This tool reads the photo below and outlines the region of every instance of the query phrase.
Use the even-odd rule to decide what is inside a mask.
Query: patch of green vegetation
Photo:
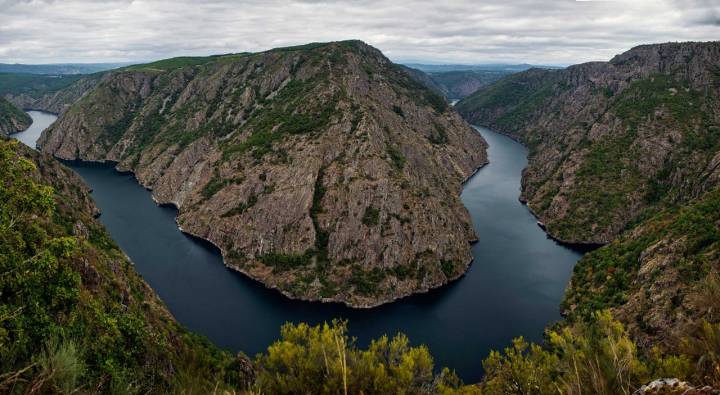
[[[201,191],[202,196],[206,199],[209,199],[226,186],[229,185],[229,180],[221,178],[217,173],[214,177],[207,182]]]
[[[352,269],[352,274],[349,280],[349,284],[354,287],[355,291],[361,295],[372,296],[377,294],[379,285],[385,279],[387,274],[383,269],[376,267],[369,270],[364,269],[358,265],[354,265]]]
[[[284,52],[303,51],[316,49],[328,46],[332,44],[332,42],[314,42],[300,45],[274,48],[269,51],[271,52]]]
[[[134,108],[127,108],[119,119],[113,123],[105,126],[104,132],[102,135],[104,139],[106,147],[111,147],[120,140],[125,133],[132,124],[136,115]]]
[[[272,268],[273,272],[284,272],[309,266],[313,261],[313,255],[310,251],[303,254],[286,254],[272,253],[259,256],[257,259],[265,265]]]
[[[393,167],[398,170],[402,170],[405,166],[407,160],[400,150],[392,146],[388,145],[386,148],[387,153],[391,160]]]
[[[440,263],[441,269],[446,278],[450,278],[455,274],[457,266],[456,262],[448,260],[441,260]]]
[[[356,131],[359,125],[363,118],[363,114],[355,104],[352,109],[352,112],[353,116],[351,120],[351,133],[357,132]]]
[[[552,393],[573,394],[582,387],[582,392],[614,394],[627,393],[652,379],[649,369],[639,358],[636,347],[621,324],[613,319],[609,312],[599,312],[586,322],[578,323],[573,326],[550,331],[546,347],[534,344],[529,344],[521,337],[514,340],[512,346],[506,348],[502,354],[494,350],[482,363],[486,376],[480,386],[481,394],[504,394],[517,393],[548,394]]]
[[[221,215],[224,218],[231,217],[242,214],[248,209],[252,207],[256,204],[258,200],[257,195],[253,194],[252,193],[246,202],[241,202],[236,206]]]
[[[358,348],[354,339],[348,336],[346,323],[333,320],[332,324],[325,323],[317,326],[286,324],[281,328],[281,338],[269,347],[267,351],[256,358],[259,372],[256,384],[259,393],[280,394],[302,393],[325,395],[346,393],[351,394],[478,394],[472,387],[463,387],[462,383],[449,369],[442,369],[439,374],[434,373],[432,358],[426,346],[412,347],[407,337],[399,333],[393,339],[384,336],[371,342],[367,349]]]
[[[198,57],[189,57],[178,57],[161,60],[144,64],[133,65],[120,69],[120,71],[168,71],[181,68],[202,65],[218,59],[216,56]]]
[[[594,311],[618,306],[625,303],[640,265],[640,254],[648,248],[661,240],[671,240],[684,239],[683,255],[686,261],[694,263],[683,268],[683,279],[689,282],[696,281],[708,273],[713,256],[720,254],[720,231],[715,224],[720,220],[720,189],[716,189],[699,200],[680,209],[668,209],[636,226],[635,230],[606,246],[584,256],[574,268],[572,287],[567,290],[564,306],[578,305],[577,314],[587,317]]]
[[[667,109],[675,121],[682,125],[692,124],[696,119],[702,119],[699,93],[691,89],[671,76],[663,74],[654,74],[647,78],[633,82],[618,98],[613,107],[614,112],[628,125],[632,128],[636,128],[643,121],[654,114],[656,110],[662,107]]]
[[[522,99],[514,104],[511,110],[507,111],[497,119],[497,125],[504,130],[514,130],[520,125],[522,125],[529,120],[531,116],[543,106],[549,98],[555,95],[552,81],[546,81],[539,86],[534,88],[532,92],[522,97]]]
[[[434,109],[437,113],[443,113],[448,110],[449,106],[445,98],[430,89],[410,76],[400,65],[391,64],[386,74],[392,84],[405,90],[404,94],[410,98],[418,105],[427,105]],[[371,77],[374,71],[367,70],[368,73]]]
[[[312,219],[316,235],[315,238],[315,246],[318,266],[324,267],[328,260],[328,253],[329,233],[322,229],[318,216],[323,212],[322,204],[322,200],[326,192],[323,183],[324,172],[325,168],[321,167],[318,172],[314,187],[313,197],[313,201],[310,212],[311,219]]]
[[[330,123],[331,119],[337,112],[336,108],[339,97],[336,95],[324,102],[318,102],[319,98],[313,97],[311,93],[319,82],[315,80],[300,81],[294,79],[282,89],[265,108],[259,109],[253,113],[245,128],[252,130],[252,134],[240,143],[223,147],[223,158],[226,160],[235,155],[251,152],[256,160],[273,151],[273,144],[289,135],[298,135],[322,131]]]
[[[431,143],[437,145],[441,145],[445,144],[449,141],[446,129],[444,126],[434,121],[435,132],[428,138]]]
[[[568,215],[549,225],[550,230],[565,239],[592,239],[593,228],[604,229],[616,223],[618,212],[629,206],[633,193],[643,190],[644,178],[640,173],[635,163],[630,160],[632,156],[630,148],[636,137],[635,131],[628,131],[622,135],[612,136],[593,143],[587,143],[587,154],[583,157],[583,161],[576,173],[576,186],[569,194],[567,199],[570,204],[569,211],[574,215]],[[555,195],[547,194],[548,203]]]
[[[380,210],[372,206],[368,206],[365,210],[362,219],[362,223],[367,226],[376,226],[379,224]]]

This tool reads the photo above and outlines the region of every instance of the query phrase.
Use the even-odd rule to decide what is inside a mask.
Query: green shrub
[[[362,223],[367,226],[376,226],[379,224],[380,210],[371,206],[367,206],[365,210],[362,219]]]
[[[367,349],[359,349],[352,338],[348,337],[346,323],[336,321],[315,326],[286,324],[281,328],[281,339],[271,345],[266,352],[257,356],[256,361],[259,371],[254,389],[257,393],[288,394],[297,393],[320,394],[370,394],[461,393],[464,389],[460,380],[446,368],[438,376],[433,373],[433,360],[426,346],[413,347],[406,336],[399,334],[392,338],[385,336],[372,341]]]

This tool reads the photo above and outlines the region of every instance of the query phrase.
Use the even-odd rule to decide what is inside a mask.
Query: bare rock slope
[[[178,224],[184,231],[207,240],[220,247],[226,264],[294,298],[342,302],[357,307],[373,306],[442,285],[462,275],[472,260],[468,243],[476,238],[467,212],[459,199],[462,182],[486,162],[485,142],[440,97],[419,84],[372,47],[356,40],[277,49],[261,53],[194,58],[177,58],[107,73],[93,90],[67,110],[39,141],[42,150],[62,159],[117,162],[117,169],[132,171],[159,203],[176,205],[179,209]]]

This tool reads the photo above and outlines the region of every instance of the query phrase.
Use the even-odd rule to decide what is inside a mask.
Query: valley
[[[567,2],[528,8],[528,2],[368,4],[312,2],[225,4],[223,0],[169,10],[166,3],[89,4],[82,0],[72,5],[9,2],[2,16],[0,79],[0,394],[409,394],[717,395],[720,390],[720,46],[717,40],[719,8],[710,2],[636,2],[621,9],[603,2]],[[409,4],[414,17],[401,17]]]
[[[138,271],[159,295],[179,322],[191,330],[209,337],[215,344],[231,351],[242,351],[250,355],[261,352],[277,338],[279,327],[286,322],[317,324],[339,318],[349,319],[351,333],[363,346],[384,334],[405,333],[416,343],[429,345],[439,366],[452,366],[467,383],[480,380],[482,372],[478,367],[478,356],[501,347],[520,333],[532,341],[540,341],[543,329],[549,321],[560,319],[558,307],[574,264],[581,255],[550,240],[536,224],[534,218],[518,200],[521,170],[525,165],[526,150],[516,142],[486,129],[479,131],[489,143],[489,163],[464,185],[461,199],[469,211],[479,239],[471,248],[475,263],[461,281],[442,289],[411,297],[371,310],[349,309],[337,304],[322,304],[293,301],[225,267],[217,248],[179,232],[175,220],[178,211],[170,207],[159,207],[131,174],[117,172],[111,166],[76,163],[68,163],[93,190],[92,196],[102,213],[100,218],[113,238],[128,255]],[[45,114],[32,112],[35,129],[48,127],[53,118]],[[29,130],[13,136],[23,141],[37,133]],[[504,317],[489,322],[485,317]],[[248,317],[252,317],[253,325],[247,325]]]

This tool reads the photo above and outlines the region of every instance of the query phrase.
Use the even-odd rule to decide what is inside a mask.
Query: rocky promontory
[[[117,162],[117,169],[132,171],[159,203],[175,205],[179,210],[177,221],[182,230],[218,245],[227,265],[293,298],[342,302],[355,307],[370,307],[442,285],[463,275],[472,260],[468,243],[476,238],[468,214],[459,198],[462,182],[487,161],[485,143],[442,98],[414,80],[375,49],[357,40],[277,49],[261,53],[173,59],[108,72],[86,95],[66,111],[38,140],[42,150],[62,159]]]

